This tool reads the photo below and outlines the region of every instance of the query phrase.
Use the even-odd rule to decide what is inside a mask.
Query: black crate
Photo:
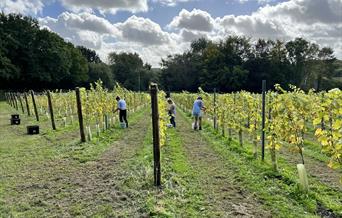
[[[10,119],[11,123],[11,125],[20,125],[20,119],[12,119],[14,118]]]
[[[39,126],[37,125],[30,125],[32,126],[27,126],[27,134],[31,135],[35,134],[39,134]]]
[[[19,114],[12,114],[11,117],[11,119],[19,119]]]

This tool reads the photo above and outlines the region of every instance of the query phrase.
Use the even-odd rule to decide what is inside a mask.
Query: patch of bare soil
[[[203,193],[205,193],[207,202],[210,210],[214,212],[217,217],[272,217],[270,212],[264,210],[261,204],[254,195],[241,187],[234,179],[234,171],[227,165],[222,157],[213,151],[207,141],[202,137],[200,133],[191,129],[191,126],[182,115],[177,117],[178,131],[182,139],[184,147],[190,163],[196,172],[198,172],[200,178],[199,183]]]
[[[150,120],[143,117],[137,124],[133,125],[129,128],[121,131],[125,131],[123,138],[113,143],[111,147],[103,153],[97,161],[87,162],[83,164],[71,159],[60,159],[51,161],[39,166],[28,166],[24,173],[18,176],[21,180],[14,188],[14,193],[17,193],[7,202],[13,205],[17,205],[25,210],[25,207],[29,210],[35,209],[43,215],[51,217],[73,217],[78,216],[87,217],[96,215],[112,217],[125,216],[129,215],[130,217],[141,216],[145,216],[138,203],[131,197],[131,192],[122,186],[126,178],[131,172],[127,171],[124,162],[134,157],[139,148],[142,144],[147,131]]]

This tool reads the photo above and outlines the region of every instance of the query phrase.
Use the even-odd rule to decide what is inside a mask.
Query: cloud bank
[[[178,14],[171,19],[168,25],[161,27],[157,20],[153,20],[136,15],[132,15],[122,22],[113,23],[101,14],[114,14],[118,11],[128,11],[134,13],[148,11],[151,2],[169,7],[189,1],[190,0],[121,0],[113,1],[101,0],[97,1],[87,0],[54,0],[61,1],[66,10],[56,18],[42,17],[38,19],[42,26],[59,34],[67,40],[79,45],[83,45],[96,50],[104,60],[108,53],[114,51],[120,51],[137,52],[143,59],[157,67],[161,58],[171,54],[182,52],[189,47],[191,41],[202,37],[216,41],[223,39],[231,34],[248,36],[254,39],[260,38],[288,40],[297,37],[301,37],[324,46],[328,46],[333,48],[337,57],[342,59],[342,0],[292,0],[276,4],[268,5],[273,0],[258,0],[261,5],[259,9],[249,15],[242,15],[238,16],[230,14],[220,17],[213,17],[209,12],[198,9],[189,10],[181,9]],[[6,13],[17,12],[39,16],[44,7],[43,0],[2,0],[0,4],[0,9]],[[239,0],[245,2],[250,0]]]

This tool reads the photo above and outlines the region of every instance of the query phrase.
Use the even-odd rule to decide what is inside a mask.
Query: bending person
[[[124,99],[120,99],[119,95],[118,97],[117,95],[116,99],[118,103],[117,105],[117,109],[113,112],[119,111],[119,119],[121,123],[125,123],[126,128],[128,128],[127,114],[127,110],[126,103]]]
[[[197,130],[197,127],[200,130],[202,130],[202,111],[206,110],[205,109],[204,104],[202,100],[202,97],[199,96],[194,102],[193,107],[192,114],[194,118],[194,130]]]
[[[167,101],[169,105],[168,113],[170,117],[170,122],[175,129],[176,126],[175,118],[176,114],[176,107],[174,103],[171,99],[167,99],[169,100]]]

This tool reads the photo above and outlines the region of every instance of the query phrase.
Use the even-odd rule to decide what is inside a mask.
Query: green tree
[[[117,53],[113,52],[109,54],[109,59],[111,66],[113,75],[118,82],[128,89],[136,91],[143,90],[148,90],[148,82],[153,79],[148,76],[153,75],[151,71],[151,65],[147,64],[144,65],[142,60],[137,53]]]
[[[90,49],[83,46],[77,46],[77,49],[79,49],[84,57],[87,59],[88,63],[102,63],[101,59],[100,58],[96,52],[96,51]]]
[[[112,73],[110,67],[104,63],[90,63],[88,64],[89,68],[89,79],[87,83],[94,83],[100,79],[103,83],[106,88],[111,89],[114,87],[114,81]]]
[[[4,13],[0,13],[0,82],[5,88],[20,89],[72,88],[87,80],[87,64],[86,59],[82,56],[80,51],[74,47],[71,43],[67,43],[58,35],[45,29],[40,29],[38,21],[30,17],[14,14],[5,15]]]
[[[332,79],[333,74],[337,67],[335,63],[336,61],[336,59],[333,53],[335,52],[330,48],[328,47],[324,47],[319,51],[318,56],[319,60],[318,65],[319,66],[316,72],[315,77],[315,89],[318,91],[320,91],[323,78],[325,77],[328,79]]]
[[[319,49],[318,44],[311,43],[302,38],[296,38],[295,40],[290,42],[286,43],[286,47],[288,52],[289,58],[294,68],[294,74],[293,76],[295,85],[303,89],[308,89],[308,84],[309,78],[312,74],[313,69],[310,67],[313,67],[313,61],[317,60],[317,56]]]

